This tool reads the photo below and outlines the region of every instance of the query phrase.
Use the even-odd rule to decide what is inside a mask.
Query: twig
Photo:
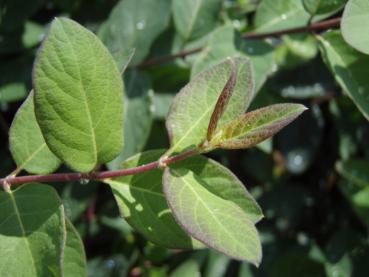
[[[310,24],[309,25],[295,28],[287,29],[279,31],[266,33],[247,33],[243,35],[243,39],[262,39],[274,37],[279,37],[288,34],[292,34],[308,32],[321,31],[330,28],[339,26],[341,21],[341,17],[332,19],[316,23]],[[193,54],[197,53],[203,50],[203,48],[199,47],[191,50],[182,51],[175,54],[165,55],[155,58],[150,59],[141,63],[136,66],[136,68],[141,69],[145,69],[152,66],[166,62],[172,61],[178,58],[182,58],[187,56]]]
[[[288,29],[274,32],[264,33],[247,33],[243,35],[244,40],[245,39],[261,39],[275,37],[279,37],[288,34],[292,34],[317,31],[325,30],[329,28],[336,27],[340,26],[341,18],[335,18],[333,19],[332,19],[300,27]]]
[[[155,161],[147,164],[132,168],[125,169],[112,171],[107,171],[88,173],[60,173],[45,175],[34,175],[14,177],[10,176],[5,178],[0,179],[0,185],[4,186],[8,186],[18,184],[30,183],[35,182],[60,182],[88,180],[100,180],[130,175],[133,175],[152,170],[159,167],[159,161]],[[200,153],[197,149],[194,149],[168,158],[163,161],[166,165],[171,164],[195,155]]]
[[[191,49],[193,50],[182,51],[178,53],[174,54],[165,55],[155,58],[150,59],[136,66],[136,68],[140,69],[144,69],[154,65],[166,62],[171,61],[177,58],[183,57],[200,52],[203,48],[201,47],[197,47],[199,48]]]

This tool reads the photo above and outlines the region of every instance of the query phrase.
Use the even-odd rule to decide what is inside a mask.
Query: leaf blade
[[[148,172],[132,176],[128,176],[104,180],[104,182],[110,185],[121,214],[127,221],[132,226],[145,236],[148,239],[156,244],[169,248],[195,248],[199,247],[199,243],[195,241],[184,232],[178,225],[172,215],[167,204],[161,187],[162,173],[161,169],[155,169]],[[163,154],[164,150],[153,150],[135,155],[123,163],[124,168],[145,164],[157,160]]]
[[[9,138],[10,150],[17,165],[17,172],[25,169],[27,172],[35,174],[47,174],[56,170],[59,166],[61,162],[49,149],[43,137],[40,129],[37,123],[34,111],[34,107],[33,92],[31,92],[23,104],[18,110],[15,116],[9,131]]]
[[[211,148],[211,146],[219,147],[225,149],[235,149],[251,147],[259,143],[272,136],[299,116],[302,112],[306,110],[306,107],[300,104],[276,104],[269,106],[252,111],[245,114],[224,126],[214,137],[214,140],[209,143]]]
[[[50,30],[37,55],[33,72],[33,81],[35,89],[35,107],[36,117],[46,142],[53,153],[75,171],[86,172],[91,171],[98,165],[109,161],[119,154],[123,144],[123,100],[122,96],[123,86],[119,71],[112,57],[96,36],[74,21],[63,18],[53,20]],[[106,70],[110,74],[104,74]]]
[[[186,230],[190,234],[208,246],[225,254],[239,260],[245,260],[254,264],[259,265],[261,258],[261,247],[257,232],[253,222],[250,219],[237,205],[229,201],[225,201],[207,187],[212,185],[203,181],[190,170],[182,168],[167,168],[164,173],[163,179],[164,185],[164,191],[168,202],[177,220]],[[188,204],[184,208],[182,204]]]
[[[222,89],[227,81],[231,69],[229,62],[223,62],[212,68],[202,72],[179,92],[175,98],[170,109],[166,122],[167,128],[171,142],[171,147],[167,154],[175,152],[179,152],[192,147],[195,147],[206,139],[207,131],[210,119],[213,111]],[[219,128],[229,121],[235,118],[247,109],[254,95],[253,72],[248,59],[243,57],[233,58],[237,67],[237,81],[232,96],[226,109],[222,117],[217,124]]]
[[[369,60],[368,56],[361,53],[353,49],[346,44],[339,32],[334,31],[330,31],[321,36],[318,36],[320,49],[324,61],[334,76],[336,80],[344,90],[347,95],[351,98],[358,108],[363,114],[365,118],[369,119],[369,85],[365,71],[362,69],[366,67]]]
[[[368,1],[356,0],[350,0],[347,4],[343,13],[341,27],[344,40],[354,48],[362,53],[369,54],[369,37],[367,34],[367,29],[366,27],[369,23],[369,5]]]
[[[10,193],[0,192],[1,213],[0,214],[0,250],[5,259],[0,259],[0,274],[3,276],[59,276],[63,273],[61,263],[65,242],[65,221],[63,207],[61,202],[54,189],[48,186],[40,184],[33,183],[24,185]],[[13,258],[11,263],[4,257]]]

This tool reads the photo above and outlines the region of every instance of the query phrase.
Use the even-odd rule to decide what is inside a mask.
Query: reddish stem
[[[242,36],[245,39],[263,39],[273,37],[279,37],[283,35],[290,34],[319,31],[334,27],[338,27],[341,21],[341,17],[328,20],[324,21],[315,23],[300,27],[282,30],[280,31],[265,33],[247,33]],[[165,55],[147,60],[136,66],[136,68],[143,69],[159,64],[175,60],[177,58],[182,57],[182,58],[192,54],[197,53],[203,50],[203,48],[199,47],[191,50],[182,51],[175,54]]]
[[[111,171],[107,171],[88,173],[60,173],[45,175],[34,175],[15,177],[9,177],[0,179],[0,185],[4,186],[8,186],[18,184],[30,183],[35,182],[59,182],[78,181],[86,179],[91,180],[99,180],[130,175],[133,175],[151,170],[159,167],[160,165],[159,161],[155,161],[147,164],[132,168]],[[198,150],[194,149],[165,159],[160,163],[165,164],[171,164],[197,154],[199,154]]]

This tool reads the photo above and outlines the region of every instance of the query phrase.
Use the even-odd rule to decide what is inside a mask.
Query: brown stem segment
[[[299,33],[320,31],[328,29],[334,27],[340,27],[341,18],[334,18],[332,19],[315,23],[300,27],[282,30],[280,31],[265,33],[247,33],[243,35],[243,39],[262,39],[274,37],[279,37],[283,35]],[[197,53],[203,50],[203,48],[199,47],[191,50],[182,51],[176,54],[165,55],[160,57],[150,59],[141,63],[135,67],[139,69],[143,69],[166,62],[172,61],[179,57],[183,58],[189,55]]]
[[[125,169],[112,171],[107,171],[88,173],[60,173],[45,175],[34,175],[14,177],[10,176],[6,178],[0,179],[0,185],[4,186],[8,186],[18,184],[30,183],[35,182],[59,182],[78,181],[86,179],[91,180],[99,180],[130,175],[133,175],[148,171],[159,167],[159,161],[155,161],[147,164],[132,168]],[[192,156],[199,154],[199,150],[194,149],[168,158],[164,161],[166,165],[180,161]]]
[[[244,40],[245,39],[262,39],[274,37],[278,37],[289,34],[292,34],[308,32],[320,31],[328,29],[333,27],[337,27],[340,26],[341,18],[334,18],[332,19],[315,23],[305,26],[294,28],[279,31],[266,33],[247,33],[243,35]]]

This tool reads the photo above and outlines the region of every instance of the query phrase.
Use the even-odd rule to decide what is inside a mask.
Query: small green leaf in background
[[[268,32],[272,32],[291,28],[305,26],[308,22],[311,16],[305,9],[302,0],[263,0],[258,7],[255,17],[255,32],[259,33]],[[314,17],[313,22],[318,21],[330,16],[333,13],[331,12]],[[329,1],[327,0],[322,0],[321,2]]]
[[[165,196],[173,213],[177,220],[188,233],[208,246],[239,260],[245,260],[257,265],[260,263],[261,255],[261,247],[259,237],[254,224],[260,220],[263,216],[259,207],[255,201],[242,184],[230,171],[219,164],[206,158],[201,156],[197,156],[180,162],[165,170],[163,178]]]
[[[354,102],[367,119],[369,119],[369,80],[365,70],[369,62],[369,56],[363,54],[351,48],[343,39],[339,31],[330,31],[321,36],[318,37],[320,44],[320,49],[325,63],[327,64],[337,81],[342,87],[347,94]]]
[[[60,161],[49,149],[43,137],[35,116],[34,107],[33,90],[31,92],[23,104],[18,110],[15,116],[9,132],[9,136],[10,150],[17,165],[17,170],[18,172],[24,169],[30,173],[37,174],[46,174],[54,171],[60,166]]]
[[[78,232],[69,220],[70,219],[66,219],[66,228],[67,236],[63,260],[63,272],[64,276],[69,277],[80,276],[78,277],[87,276],[86,257],[83,243]]]
[[[347,1],[348,0],[302,0],[303,2],[304,7],[311,15],[315,15],[328,13],[337,11],[343,7]]]
[[[177,224],[166,202],[162,188],[162,170],[155,169],[147,172],[132,176],[128,176],[105,180],[111,187],[119,208],[121,214],[127,221],[131,225],[141,233],[148,239],[158,245],[169,248],[191,248],[199,246],[200,244],[187,235]],[[136,155],[124,162],[121,168],[128,168],[149,163],[158,160],[164,151],[162,150],[153,150]]]
[[[220,10],[222,2],[221,0],[190,0],[186,1],[180,0],[173,0],[173,13],[174,23],[177,30],[182,37],[185,42],[198,38],[206,34],[216,27],[218,19],[220,14]]]
[[[166,124],[171,142],[171,147],[167,154],[175,152],[179,152],[185,149],[195,147],[206,139],[207,130],[210,119],[217,101],[230,75],[231,69],[231,64],[226,61],[201,73],[182,89],[175,98],[167,118]],[[237,57],[232,60],[236,64],[237,70],[237,80],[233,94],[225,111],[218,124],[218,128],[220,128],[229,121],[236,118],[246,110],[250,103],[254,95],[253,71],[249,59],[241,57]]]
[[[369,187],[369,161],[363,160],[350,160],[346,161],[337,162],[336,167],[339,173],[348,180],[355,184],[356,185],[362,187]]]
[[[124,51],[124,50],[134,48],[135,52],[132,60],[132,64],[136,65],[144,59],[149,52],[151,45],[156,38],[169,24],[171,4],[171,0],[158,0],[154,1],[150,0],[120,0],[111,13],[108,20],[103,24],[99,31],[99,36],[112,53]]]
[[[1,255],[0,264],[0,276],[61,276],[62,271],[61,266],[65,241],[65,221],[63,207],[61,202],[55,190],[49,186],[35,183],[31,183],[22,186],[10,193],[0,192],[0,251]]]
[[[268,75],[272,72],[275,65],[274,62],[273,47],[263,41],[244,40],[236,35],[233,27],[229,25],[225,25],[214,30],[209,36],[204,50],[199,54],[192,67],[191,72],[191,76],[192,78],[202,71],[223,61],[228,57],[239,55],[248,57],[251,61],[253,65],[255,80],[255,91],[258,92],[265,81]]]
[[[366,160],[360,160],[356,159],[356,160],[341,161],[336,163],[336,169],[348,182],[340,184],[340,188],[343,193],[351,204],[354,210],[363,223],[369,228],[369,201],[368,203],[369,195],[369,162]]]
[[[131,156],[143,150],[151,130],[151,127],[153,119],[153,113],[152,109],[153,105],[151,84],[149,76],[143,72],[139,72],[135,70],[128,70],[124,75],[126,95],[124,113],[125,111],[124,122],[124,139],[125,145],[123,151],[112,161],[107,165],[111,169],[117,169],[121,167],[122,162]]]
[[[344,40],[348,43],[353,47],[362,53],[369,54],[369,36],[368,32],[369,18],[369,1],[365,0],[350,0],[346,6],[342,18],[341,29]]]
[[[201,273],[200,268],[198,262],[192,259],[188,259],[190,260],[187,260],[178,266],[170,275],[170,277],[201,277]]]
[[[120,73],[111,55],[95,35],[70,19],[62,18],[56,18],[52,23],[51,27],[42,47],[38,53],[34,67],[33,78],[35,90],[35,109],[36,117],[46,142],[53,153],[74,170],[82,172],[92,171],[97,165],[112,161],[120,152],[123,145],[123,87]]]
[[[255,32],[271,32],[300,26],[304,26],[308,21],[310,17],[310,14],[306,12],[304,8],[301,0],[262,0],[256,11],[255,20]]]
[[[306,107],[300,104],[277,104],[269,106],[257,110],[246,113],[240,117],[230,122],[224,126],[214,135],[213,140],[209,142],[210,147],[218,147],[226,149],[235,149],[251,147],[261,142],[275,134],[298,117],[301,113],[307,109]]]

